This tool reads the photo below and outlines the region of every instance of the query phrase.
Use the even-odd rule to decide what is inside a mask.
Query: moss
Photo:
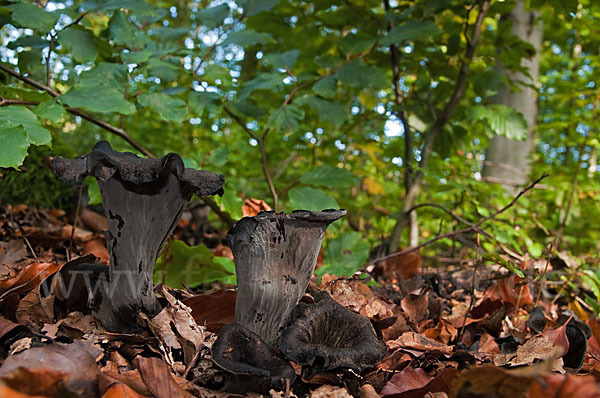
[[[45,159],[49,156],[60,154],[72,156],[73,151],[59,140],[54,140],[53,144],[54,148],[30,146],[28,155],[19,171],[11,169],[0,169],[2,176],[0,180],[0,204],[25,204],[42,208],[58,208],[70,211],[76,207],[77,201],[75,192],[78,188],[61,183],[46,164]]]

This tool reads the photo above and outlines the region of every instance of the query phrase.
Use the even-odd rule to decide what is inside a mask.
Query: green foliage
[[[28,2],[6,3],[2,31],[4,65],[61,93],[57,98],[9,76],[0,87],[0,97],[18,102],[0,106],[0,166],[18,168],[31,145],[48,145],[51,137],[61,136],[78,153],[86,153],[98,138],[107,138],[118,150],[133,150],[126,142],[71,112],[76,107],[125,132],[157,156],[174,150],[191,164],[226,175],[225,195],[217,200],[220,208],[239,220],[243,198],[272,199],[263,171],[261,147],[247,132],[263,138],[267,166],[283,210],[341,207],[348,209],[350,223],[330,228],[324,269],[350,274],[366,259],[367,248],[390,235],[405,196],[406,166],[425,174],[418,202],[442,204],[468,222],[476,222],[507,204],[511,199],[499,186],[478,180],[492,134],[523,140],[531,127],[537,132],[537,147],[532,157],[533,173],[550,172],[545,188],[532,191],[501,217],[483,225],[492,238],[482,237],[482,247],[493,254],[502,245],[518,253],[541,257],[558,229],[562,228],[563,244],[576,253],[596,252],[600,234],[594,220],[600,219],[600,183],[595,166],[600,143],[595,135],[598,61],[597,53],[599,9],[586,1],[570,15],[572,4],[533,2],[546,28],[541,53],[538,125],[528,127],[518,109],[495,104],[493,97],[506,85],[517,91],[523,84],[499,73],[497,65],[528,75],[524,62],[537,50],[510,33],[511,25],[500,15],[510,11],[516,2],[492,1],[461,97],[451,115],[443,112],[456,91],[460,67],[473,34],[472,25],[479,8],[470,1],[434,1],[394,2],[387,12],[381,1],[315,2],[280,0],[199,1],[168,4],[143,0],[49,2],[45,9]],[[421,242],[437,233],[464,228],[464,224],[440,210],[427,206],[417,209]],[[424,169],[419,168],[428,135],[440,114],[447,118]],[[446,239],[424,249],[426,256],[461,251],[460,242]],[[412,143],[407,150],[402,116],[406,116]],[[46,56],[51,42],[50,75],[46,75]],[[391,44],[397,49],[396,65],[392,64]]]
[[[214,256],[210,250],[204,245],[200,244],[192,247],[188,246],[183,242],[178,240],[174,240],[167,244],[154,267],[154,282],[159,283],[163,282],[167,285],[176,288],[182,288],[184,285],[190,287],[195,287],[201,284],[217,280],[224,280],[228,283],[236,283],[230,279],[234,271],[234,265],[232,261],[227,258]]]
[[[19,170],[2,169],[2,177],[0,181],[0,201],[5,204],[25,204],[35,206],[39,208],[62,209],[69,211],[75,208],[77,201],[76,188],[64,184],[57,180],[54,174],[45,164],[45,158],[52,155],[59,154],[66,156],[73,156],[73,151],[59,141],[55,141],[54,149],[43,146],[29,148],[29,155]],[[0,159],[4,157],[0,148]]]

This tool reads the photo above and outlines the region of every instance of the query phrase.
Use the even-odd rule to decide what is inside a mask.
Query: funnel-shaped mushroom
[[[245,217],[235,224],[229,233],[229,240],[235,260],[238,289],[235,311],[235,317],[237,322],[257,334],[269,345],[275,344],[280,327],[287,322],[289,315],[304,293],[313,274],[317,258],[327,226],[346,214],[346,210],[326,210],[321,212],[295,211],[290,214],[269,212],[262,212],[253,217]]]
[[[94,313],[107,329],[120,332],[135,329],[135,313],[144,312],[153,315],[159,311],[159,304],[153,293],[153,267],[163,244],[177,224],[185,205],[194,193],[199,196],[221,194],[225,177],[211,172],[185,168],[179,155],[171,153],[159,159],[140,158],[134,154],[115,152],[107,141],[99,141],[88,155],[71,160],[58,157],[54,160],[53,168],[60,180],[66,183],[79,184],[89,175],[97,178],[102,195],[103,205],[109,226],[106,236],[110,258],[108,289],[101,289]]]
[[[384,356],[387,350],[385,343],[378,338],[370,322],[367,318],[355,313],[334,301],[327,292],[320,292],[316,295],[314,304],[299,303],[292,313],[292,318],[287,326],[283,330],[278,340],[278,345],[283,355],[295,362],[303,366],[303,377],[309,379],[320,372],[341,368],[349,368],[360,372],[377,364]]]
[[[236,384],[242,393],[248,390],[259,391],[267,391],[271,388],[284,388],[286,378],[291,384],[295,378],[295,371],[289,362],[282,358],[256,334],[236,322],[223,327],[219,333],[219,337],[212,346],[212,356],[215,363],[224,369],[236,375]],[[231,392],[232,388],[230,386],[225,388]]]

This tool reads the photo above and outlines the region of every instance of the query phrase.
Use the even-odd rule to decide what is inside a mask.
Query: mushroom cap
[[[291,364],[280,356],[255,333],[238,323],[234,322],[222,328],[217,339],[212,346],[212,356],[215,363],[222,368],[236,375],[254,376],[263,380],[268,387],[281,388],[285,386],[285,378],[292,383],[295,379],[295,373]]]
[[[303,366],[303,376],[309,379],[320,372],[341,368],[349,368],[360,372],[377,364],[384,356],[387,351],[385,343],[378,338],[370,322],[367,318],[355,313],[333,300],[328,293],[322,291],[316,295],[314,304],[299,303],[292,313],[292,318],[288,324],[282,331],[278,339],[278,345],[282,353],[292,361]]]
[[[115,152],[107,141],[102,140],[97,143],[89,154],[71,160],[57,156],[52,163],[54,171],[61,181],[70,184],[81,184],[84,178],[90,174],[103,182],[114,175],[124,182],[139,185],[153,182],[166,172],[174,173],[180,181],[190,186],[195,194],[199,196],[214,195],[223,193],[224,176],[207,171],[185,168],[182,159],[178,154],[170,153],[161,158],[142,158],[130,152]]]

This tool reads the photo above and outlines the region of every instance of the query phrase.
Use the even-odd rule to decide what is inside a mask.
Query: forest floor
[[[270,396],[369,397],[600,397],[600,322],[583,299],[581,286],[566,282],[577,269],[572,260],[562,252],[547,259],[534,260],[507,251],[496,255],[497,266],[489,261],[434,258],[424,260],[417,251],[390,259],[358,278],[344,278],[326,274],[320,281],[314,277],[303,300],[310,302],[318,290],[326,290],[336,302],[370,319],[380,338],[384,340],[389,351],[380,363],[360,374],[346,369],[317,375],[308,381],[300,377],[284,391],[270,391]],[[107,264],[109,260],[102,231],[107,227],[104,217],[86,208],[75,221],[59,210],[42,210],[22,205],[0,209],[0,397],[226,397],[234,394],[218,392],[229,375],[211,360],[210,349],[221,327],[234,321],[235,286],[216,284],[199,289],[156,287],[157,296],[167,305],[157,317],[139,316],[142,332],[134,334],[109,333],[88,313],[86,294],[65,306],[64,286],[46,282],[69,261],[88,255],[85,259]],[[174,238],[183,239],[198,228],[187,221],[181,221]],[[214,255],[232,256],[226,245],[216,244]],[[515,272],[508,271],[505,263],[516,264]],[[555,281],[540,277],[553,273]]]

